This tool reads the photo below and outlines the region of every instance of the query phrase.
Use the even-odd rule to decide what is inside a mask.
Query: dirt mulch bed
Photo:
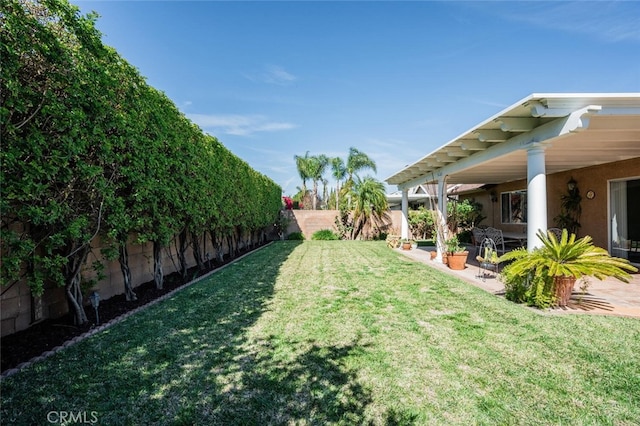
[[[96,319],[95,310],[89,305],[85,309],[89,322],[81,326],[74,326],[70,315],[55,319],[48,319],[33,325],[29,328],[4,337],[0,340],[1,356],[1,372],[14,368],[59,346],[70,340],[87,332],[96,327]],[[178,273],[174,273],[164,277],[163,289],[157,289],[153,281],[142,284],[134,289],[137,299],[136,301],[126,301],[124,294],[115,296],[105,300],[101,300],[99,304],[99,316],[100,324],[104,324],[130,311],[147,304],[184,285]],[[224,265],[237,258],[225,258],[224,263],[212,262],[209,269],[198,271],[197,267],[190,269],[187,276],[192,277],[201,276]],[[245,250],[242,254],[249,252]]]

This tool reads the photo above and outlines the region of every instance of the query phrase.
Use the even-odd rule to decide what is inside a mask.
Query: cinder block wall
[[[288,212],[291,220],[286,233],[287,235],[294,232],[302,232],[306,239],[310,239],[314,232],[325,229],[337,230],[335,223],[336,218],[339,214],[339,210],[292,210]],[[392,226],[389,233],[400,234],[402,212],[393,210],[389,212],[392,219]]]
[[[32,297],[30,289],[25,282],[18,282],[10,287],[2,289],[3,293],[0,299],[1,337],[27,328],[35,322],[50,318],[58,318],[69,312],[64,289],[50,284],[45,286],[44,294],[40,298]],[[83,273],[83,279],[91,279],[95,273],[89,269],[89,265],[98,259],[105,266],[104,273],[107,277],[100,281],[95,288],[99,292],[102,299],[107,299],[115,295],[124,293],[122,274],[118,260],[108,261],[101,253],[100,249],[102,242],[97,238],[92,242],[93,249],[87,260],[87,265]],[[129,244],[128,248],[129,256],[129,264],[134,288],[153,279],[153,243],[140,244]],[[163,249],[163,271],[166,276],[177,270],[178,264],[175,243]],[[189,267],[195,265],[195,260],[189,247],[186,254]],[[203,248],[204,252],[214,253],[213,248],[209,245]]]

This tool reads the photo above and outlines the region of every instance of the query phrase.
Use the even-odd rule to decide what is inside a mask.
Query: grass
[[[251,425],[280,424],[512,424],[631,425],[640,423],[640,321],[628,318],[540,313],[504,300],[388,249],[383,242],[283,241],[264,248],[166,300],[1,382],[2,424],[46,424],[50,411],[95,414],[99,424],[234,424]]]

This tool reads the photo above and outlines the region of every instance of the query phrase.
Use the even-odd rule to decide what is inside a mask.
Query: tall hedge
[[[126,246],[131,235],[136,235],[138,243],[152,242],[159,250],[179,235],[192,235],[192,239],[208,233],[220,241],[225,238],[237,241],[244,234],[255,234],[272,224],[281,206],[281,188],[226,149],[216,138],[205,134],[185,117],[163,93],[146,84],[145,79],[113,49],[103,45],[93,15],[81,16],[78,8],[63,0],[5,0],[0,5],[0,48],[1,66],[0,109],[2,149],[0,153],[2,266],[2,286],[8,286],[25,279],[35,295],[42,294],[46,279],[64,288],[76,323],[87,322],[83,307],[81,267],[86,263],[93,239],[100,234],[118,254],[126,277]],[[129,284],[128,297],[135,298]]]

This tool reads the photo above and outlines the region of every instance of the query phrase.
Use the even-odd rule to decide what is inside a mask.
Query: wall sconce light
[[[571,177],[571,178],[567,183],[568,190],[571,191],[575,190],[577,186],[577,182],[575,181],[573,177]]]
[[[490,194],[490,198],[491,202],[495,203],[499,200],[498,199],[497,195],[495,191],[491,191]]]

